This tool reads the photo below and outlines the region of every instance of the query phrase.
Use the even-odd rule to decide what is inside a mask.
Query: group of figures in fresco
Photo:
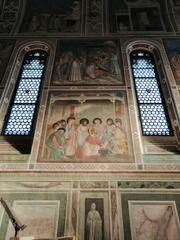
[[[73,1],[72,5],[67,9],[67,13],[66,14],[62,13],[49,13],[51,12],[43,13],[38,14],[40,13],[34,14],[31,18],[31,20],[29,26],[29,31],[31,32],[35,32],[39,31],[39,32],[43,31],[48,32],[63,32],[61,31],[68,32],[66,31],[73,32],[71,31],[76,32],[80,31],[81,8],[80,1]]]
[[[94,157],[98,157],[103,156],[110,155],[127,154],[127,139],[126,134],[122,127],[122,119],[117,119],[113,120],[112,118],[108,118],[104,124],[101,118],[94,118],[91,123],[87,118],[83,118],[78,122],[74,117],[70,117],[65,120],[63,119],[53,124],[52,130],[48,137],[46,141],[47,153],[47,159],[54,160],[65,159],[75,157],[81,159],[86,159]]]
[[[79,52],[76,53],[77,49],[69,49],[69,51],[64,51],[56,61],[54,77],[53,78],[53,83],[57,85],[64,84],[111,84],[115,84],[120,83],[121,79],[121,72],[117,53],[117,49],[116,44],[112,41],[108,41],[103,43],[101,47],[94,46],[92,47],[89,46],[83,47],[80,44],[78,47]]]

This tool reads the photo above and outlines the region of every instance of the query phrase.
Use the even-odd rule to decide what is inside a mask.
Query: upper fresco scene
[[[160,0],[82,0],[69,0],[63,1],[53,0],[49,1],[37,0],[25,0],[21,1],[15,0],[0,0],[0,34],[7,34],[14,33],[22,35],[26,34],[41,35],[52,35],[60,33],[66,35],[68,34],[80,36],[96,34],[102,35],[104,33],[118,33],[131,32],[133,31],[137,33],[142,32],[170,32],[177,28],[178,22],[178,15],[176,20],[171,14],[173,11],[178,13],[179,10],[174,8],[177,6],[177,1],[173,2]]]

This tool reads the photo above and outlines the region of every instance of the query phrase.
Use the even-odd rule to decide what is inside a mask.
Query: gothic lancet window
[[[131,64],[136,94],[137,99],[142,130],[144,136],[169,136],[173,135],[173,133],[163,95],[161,88],[160,81],[157,70],[153,55],[150,52],[142,50],[136,50],[131,53],[130,59],[131,57]]]
[[[47,57],[47,52],[40,50],[33,50],[26,53],[20,71],[19,77],[17,83],[8,112],[6,116],[2,134],[6,136],[31,136],[33,133],[34,125],[37,111],[38,103],[40,92],[42,81],[45,69],[45,65]]]

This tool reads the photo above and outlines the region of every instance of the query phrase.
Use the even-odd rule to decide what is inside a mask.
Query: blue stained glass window
[[[132,70],[135,86],[138,103],[141,122],[143,133],[143,135],[150,136],[169,136],[173,134],[169,119],[164,102],[164,100],[159,82],[159,80],[156,68],[153,57],[151,54],[145,51],[134,51],[131,55],[131,60]]]
[[[5,123],[3,131],[4,135],[31,135],[32,133],[33,123],[37,107],[37,106],[41,84],[45,68],[45,64],[47,56],[46,52],[39,50],[35,50],[37,51],[32,51],[27,53],[24,58],[19,77],[19,79],[13,99]]]

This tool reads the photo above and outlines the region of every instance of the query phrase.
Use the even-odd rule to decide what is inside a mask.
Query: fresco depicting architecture
[[[36,237],[39,237],[40,233],[42,238],[51,238],[56,237],[57,233],[57,227],[59,208],[59,202],[57,201],[48,202],[48,201],[42,202],[44,201],[24,201],[20,202],[16,201],[14,205],[15,205],[14,208],[16,208],[22,221],[27,223],[27,225],[31,226],[31,228],[27,228],[23,231],[21,235],[24,236],[30,236],[32,235]],[[6,239],[8,240],[13,234],[14,228],[13,230],[12,224],[9,224]]]
[[[66,84],[73,85],[95,85],[104,84],[111,85],[122,84],[121,64],[120,63],[118,43],[113,41],[90,41],[62,41],[64,42],[59,42],[59,46],[56,57],[55,68],[52,81],[54,85],[62,85]]]
[[[121,0],[123,1],[113,0],[114,1],[109,1],[109,7],[110,12],[109,13],[111,25],[110,26],[110,30],[113,32],[117,32],[138,31],[162,31],[166,29],[164,22],[168,19],[163,17],[163,12],[159,11],[162,6],[161,2],[157,0],[149,0],[143,1],[139,0],[135,1]],[[168,28],[168,24],[167,22],[167,26]]]
[[[18,240],[138,240],[180,240],[180,234],[180,34],[180,0],[174,0],[20,0],[0,0],[0,240],[9,240],[15,236],[15,230],[22,229],[16,233]]]

